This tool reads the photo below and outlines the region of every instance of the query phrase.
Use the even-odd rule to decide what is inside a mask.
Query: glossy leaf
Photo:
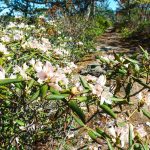
[[[81,76],[80,75],[80,79],[82,86],[86,89],[90,89],[90,87],[87,81]]]
[[[91,129],[90,131],[89,129],[88,134],[94,141],[95,139],[96,141],[97,137],[93,131]]]
[[[19,120],[15,120],[15,124],[16,123],[21,126],[24,126],[25,124],[23,121]]]
[[[40,90],[38,90],[31,96],[30,100],[32,101],[36,100],[39,96],[40,94]]]
[[[85,116],[82,110],[78,105],[76,101],[72,100],[69,102],[69,106],[73,111],[74,112],[75,112],[84,123],[85,121]]]
[[[108,134],[103,131],[105,130],[103,130],[98,127],[96,128],[96,132],[100,134],[101,136],[106,137],[111,139],[111,138]]]
[[[116,119],[116,115],[112,110],[112,109],[105,104],[101,105],[100,104],[100,108],[103,110],[109,115],[115,119]]]
[[[23,79],[3,79],[1,80],[0,81],[0,86],[3,85],[14,83],[24,82],[23,81],[25,80]]]
[[[52,95],[48,95],[46,98],[46,99],[51,100],[62,100],[68,97],[68,95],[66,94],[62,95],[58,95],[50,94]]]
[[[133,144],[133,129],[132,124],[129,124],[129,146],[130,148]]]
[[[41,87],[40,92],[40,93],[43,99],[46,95],[48,90],[48,86],[49,85],[45,84]]]
[[[107,137],[106,139],[108,146],[109,150],[114,150],[114,149],[111,143]]]
[[[31,79],[29,82],[27,89],[29,89],[27,90],[31,89],[34,84],[35,80]]]
[[[83,127],[84,125],[85,127],[85,125],[82,120],[78,118],[75,114],[72,113],[72,115],[75,120],[79,125]]]
[[[148,118],[150,119],[150,112],[146,111],[148,110],[142,109],[143,114]]]

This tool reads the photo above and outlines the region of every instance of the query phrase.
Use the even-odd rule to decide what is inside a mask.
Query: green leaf
[[[7,98],[6,95],[0,94],[0,99],[6,99]]]
[[[115,61],[116,59],[118,62],[122,62],[119,55],[114,52]]]
[[[86,89],[91,89],[87,81],[81,76],[80,75],[80,79],[82,86]]]
[[[110,62],[110,60],[106,58],[98,56],[96,56],[96,59],[99,59],[102,63],[106,63],[109,64]]]
[[[149,147],[147,143],[143,144],[142,145],[144,149],[145,150],[149,150]]]
[[[137,72],[141,71],[140,70],[140,68],[138,64],[134,64],[135,70]]]
[[[142,109],[143,114],[148,118],[150,119],[150,112],[146,111],[148,110]]]
[[[127,102],[127,100],[125,99],[113,97],[111,97],[111,100],[117,103],[118,101],[118,103],[121,102]]]
[[[106,137],[111,139],[111,138],[108,134],[103,131],[105,130],[103,130],[98,127],[97,126],[96,130],[101,136]]]
[[[25,81],[24,79],[2,79],[4,80],[0,80],[0,86],[3,85],[14,83],[17,83]]]
[[[135,60],[130,58],[127,58],[125,59],[134,64],[139,64],[139,62]]]
[[[46,97],[46,99],[51,100],[62,100],[68,97],[68,94],[54,95],[55,94],[51,95],[53,94],[49,95]]]
[[[32,101],[35,100],[39,97],[40,93],[40,90],[38,90],[31,96],[30,100]]]
[[[58,91],[52,87],[50,87],[50,92],[53,94],[55,94],[59,95],[60,94],[59,91]]]
[[[34,85],[35,80],[31,79],[29,82],[27,89],[28,91],[31,87],[32,89],[33,83]]]
[[[130,148],[133,144],[133,135],[132,137],[133,133],[133,128],[131,124],[129,124],[129,146]]]
[[[127,72],[124,68],[120,68],[122,69],[119,69],[119,73],[124,74],[128,73]]]
[[[76,101],[72,100],[68,103],[69,105],[69,106],[73,111],[74,112],[76,113],[83,122],[85,122],[85,116],[82,110],[78,105]]]
[[[23,85],[20,81],[19,83],[14,83],[15,87],[19,88],[21,90],[25,87]]]
[[[98,138],[97,137],[93,131],[91,130],[89,130],[88,133],[88,134],[94,141]]]
[[[144,55],[144,56],[148,61],[149,59],[149,55],[147,51],[145,50],[140,46],[139,46],[142,51],[143,51]]]
[[[75,114],[72,113],[72,115],[75,120],[79,125],[83,127],[84,126],[86,125],[82,122],[82,120],[78,118]]]
[[[41,87],[40,92],[43,99],[46,95],[48,90],[48,86],[49,85],[45,84]]]
[[[25,123],[23,121],[19,120],[15,120],[15,124],[16,123],[21,126],[25,126]]]
[[[104,104],[102,105],[100,105],[101,110],[102,109],[109,115],[115,119],[116,119],[116,114],[112,111],[113,110],[106,105]]]
[[[106,139],[108,146],[109,150],[114,150],[114,149],[111,143],[107,137]]]
[[[125,90],[126,96],[127,98],[130,94],[132,88],[132,84],[133,83],[129,82],[126,87]]]
[[[79,96],[81,97],[77,97],[75,98],[81,102],[87,101],[88,98],[85,96]]]

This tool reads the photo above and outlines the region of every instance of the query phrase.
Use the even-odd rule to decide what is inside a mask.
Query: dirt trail
[[[81,69],[86,68],[87,65],[96,62],[95,56],[100,55],[113,54],[113,52],[129,54],[133,54],[135,51],[139,51],[139,44],[131,45],[130,42],[125,41],[124,42],[119,34],[120,33],[114,32],[112,28],[110,28],[106,30],[106,31],[103,35],[97,38],[96,43],[97,52],[94,52],[85,56],[82,60],[82,61],[77,63],[78,67],[78,71],[77,72],[79,73]],[[132,116],[128,121],[134,125],[134,126],[138,126],[139,124],[143,124],[145,127],[148,134],[150,134],[150,128],[146,127],[145,124],[148,120],[141,112],[135,111],[136,110],[137,102],[137,97],[135,96],[131,98],[132,102],[136,105],[132,105],[132,107],[128,105],[124,105],[122,109],[122,112],[120,117],[122,117],[127,118],[126,113],[130,113],[134,112]],[[140,87],[141,88],[142,88],[141,85],[137,84],[135,86],[134,84],[134,89],[132,89],[131,93],[134,93],[138,91]],[[120,91],[119,94],[121,97],[125,94],[124,91]]]
[[[126,42],[123,43],[121,40],[121,38],[119,34],[119,33],[113,31],[113,28],[108,28],[105,33],[101,36],[97,38],[96,42],[97,44],[96,43],[97,47],[96,45],[97,50],[103,51],[111,53],[112,51],[121,52],[128,52],[129,50],[129,44]]]
[[[104,34],[102,36],[98,37],[97,37],[95,46],[96,46],[97,51],[86,55],[82,60],[83,61],[81,61],[77,63],[78,67],[78,71],[77,72],[86,67],[88,64],[93,63],[96,61],[95,58],[95,56],[103,54],[112,54],[113,52],[114,51],[118,53],[121,52],[130,53],[134,50],[136,49],[133,46],[132,49],[129,49],[130,46],[129,43],[125,42],[123,42],[119,34],[119,33],[112,31],[115,30],[111,27],[112,28],[108,28]]]
[[[150,43],[150,41],[148,42],[147,40],[143,39],[140,40],[136,39],[129,40],[125,40],[121,37],[120,33],[117,33],[114,29],[113,27],[109,27],[102,36],[97,37],[95,46],[96,46],[97,51],[86,55],[81,61],[77,63],[78,67],[78,70],[80,70],[86,66],[87,66],[87,64],[93,63],[97,60],[95,60],[95,56],[103,54],[113,54],[113,52],[120,53],[131,54],[131,55],[136,52],[140,52],[140,50],[139,45],[145,48],[149,51],[148,47]]]

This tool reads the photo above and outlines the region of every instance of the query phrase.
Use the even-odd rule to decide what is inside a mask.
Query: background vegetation
[[[135,53],[132,55],[118,54],[114,52],[113,55],[102,56],[102,54],[96,57],[98,63],[91,66],[91,69],[99,66],[103,71],[97,76],[89,75],[82,75],[78,73],[78,67],[75,63],[79,61],[82,62],[84,57],[88,54],[96,52],[95,42],[97,37],[101,35],[110,27],[115,26],[124,38],[143,36],[145,38],[149,38],[149,15],[150,11],[149,6],[149,0],[122,0],[118,1],[118,9],[116,13],[109,9],[108,1],[104,0],[73,0],[63,1],[50,0],[46,1],[40,0],[10,0],[5,1],[1,0],[1,11],[9,12],[0,16],[1,21],[0,28],[0,134],[0,149],[16,150],[27,149],[73,149],[74,147],[78,149],[97,149],[98,147],[113,150],[113,149],[146,150],[150,149],[148,133],[142,125],[136,126],[129,120],[135,112],[141,113],[149,126],[150,112],[149,113],[150,104],[150,97],[149,93],[150,87],[149,83],[150,65],[150,57],[148,51],[140,47],[140,53]],[[137,83],[141,88],[138,92],[132,93],[132,91]],[[129,108],[133,107],[133,112],[127,112],[123,108]],[[135,101],[130,98],[137,94]],[[124,94],[118,95],[119,91],[123,90]]]

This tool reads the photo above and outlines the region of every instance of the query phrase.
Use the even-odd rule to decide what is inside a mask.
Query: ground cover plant
[[[2,149],[35,149],[39,147],[39,143],[46,143],[48,149],[67,149],[84,147],[88,149],[95,149],[102,146],[106,149],[139,149],[148,150],[150,145],[148,132],[150,113],[149,111],[150,107],[149,78],[150,69],[149,62],[150,61],[148,52],[141,47],[141,55],[137,54],[129,56],[114,53],[114,55],[103,55],[97,56],[98,65],[101,66],[106,73],[102,74],[98,77],[90,75],[81,75],[74,72],[78,67],[72,60],[72,49],[70,49],[68,42],[72,42],[72,38],[63,34],[58,28],[57,24],[53,20],[43,24],[42,19],[44,18],[39,18],[39,23],[34,25],[24,23],[17,18],[16,21],[11,22],[6,26],[1,25],[0,60],[0,117],[1,115],[0,124],[0,143]],[[136,124],[130,120],[136,111],[141,115],[142,113],[145,122],[140,124]],[[140,88],[134,94],[131,90],[135,88],[137,83]],[[122,107],[126,108],[130,107],[134,108],[132,112],[125,111]],[[84,46],[84,41],[77,41],[77,46]],[[125,94],[118,95],[120,89]],[[137,95],[137,99],[132,100],[133,95]]]

